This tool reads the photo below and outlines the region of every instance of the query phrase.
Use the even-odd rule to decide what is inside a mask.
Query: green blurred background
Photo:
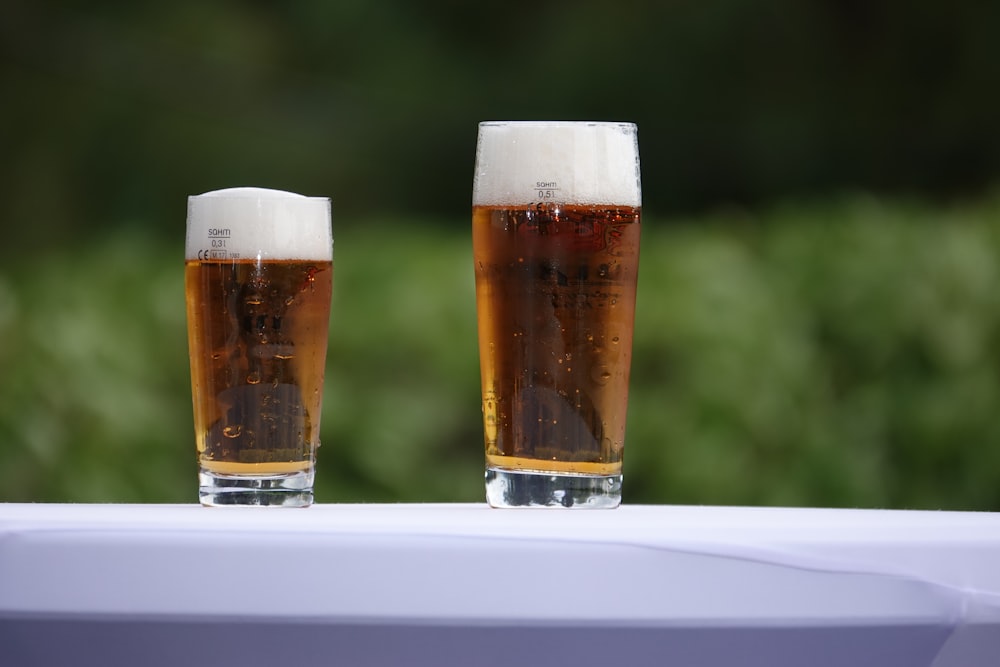
[[[1000,510],[1000,131],[999,4],[790,0],[504,2],[329,0],[290,2],[8,2],[0,13],[0,221],[0,501],[194,502],[196,489],[182,273],[186,196],[223,187],[251,184],[332,197],[334,206],[335,290],[317,488],[318,502],[481,501],[483,464],[469,214],[477,121],[490,119],[544,118],[633,120],[639,124],[644,190],[643,244],[625,469],[625,502]]]

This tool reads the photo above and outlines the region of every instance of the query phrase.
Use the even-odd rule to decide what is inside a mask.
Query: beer
[[[473,237],[488,502],[495,506],[549,505],[615,507],[620,498],[641,220],[634,126],[617,124],[509,123],[481,125],[473,206]]]
[[[544,206],[515,209],[476,207],[472,216],[482,365],[483,404],[487,462],[490,466],[527,470],[614,475],[621,474],[631,352],[629,342],[634,310],[640,212],[634,207]]]
[[[202,469],[225,474],[277,474],[310,470],[318,446],[332,272],[332,262],[234,260],[229,262],[186,262],[186,293],[191,318],[190,343],[195,404],[196,444]]]
[[[196,449],[199,463],[199,493],[202,504],[305,505],[311,504],[315,457],[319,440],[332,279],[332,250],[328,200],[253,188],[239,188],[208,193],[190,198],[185,279]]]

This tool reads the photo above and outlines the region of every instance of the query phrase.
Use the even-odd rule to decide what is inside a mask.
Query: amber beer
[[[185,277],[196,447],[198,452],[200,501],[207,505],[269,505],[302,506],[311,504],[316,450],[318,446],[332,284],[332,246],[328,200],[251,187],[210,192],[190,199]]]
[[[473,234],[486,458],[487,502],[496,507],[537,506],[616,507],[620,502],[641,212],[635,126],[617,123],[483,123],[480,130],[473,208]]]

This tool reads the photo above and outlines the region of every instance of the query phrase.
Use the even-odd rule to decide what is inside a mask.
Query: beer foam
[[[641,206],[641,188],[636,126],[632,123],[600,122],[489,121],[480,123],[473,191],[473,205],[521,205],[539,202],[633,206]]]
[[[331,204],[327,197],[309,197],[285,191],[251,187],[236,187],[208,192],[188,198],[186,256],[188,260],[277,259],[302,259],[318,261],[332,261]]]

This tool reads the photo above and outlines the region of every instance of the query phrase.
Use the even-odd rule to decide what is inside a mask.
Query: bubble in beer
[[[612,374],[607,366],[602,364],[600,365],[595,365],[592,369],[591,374],[591,378],[596,384],[603,385],[607,383],[611,379]]]

